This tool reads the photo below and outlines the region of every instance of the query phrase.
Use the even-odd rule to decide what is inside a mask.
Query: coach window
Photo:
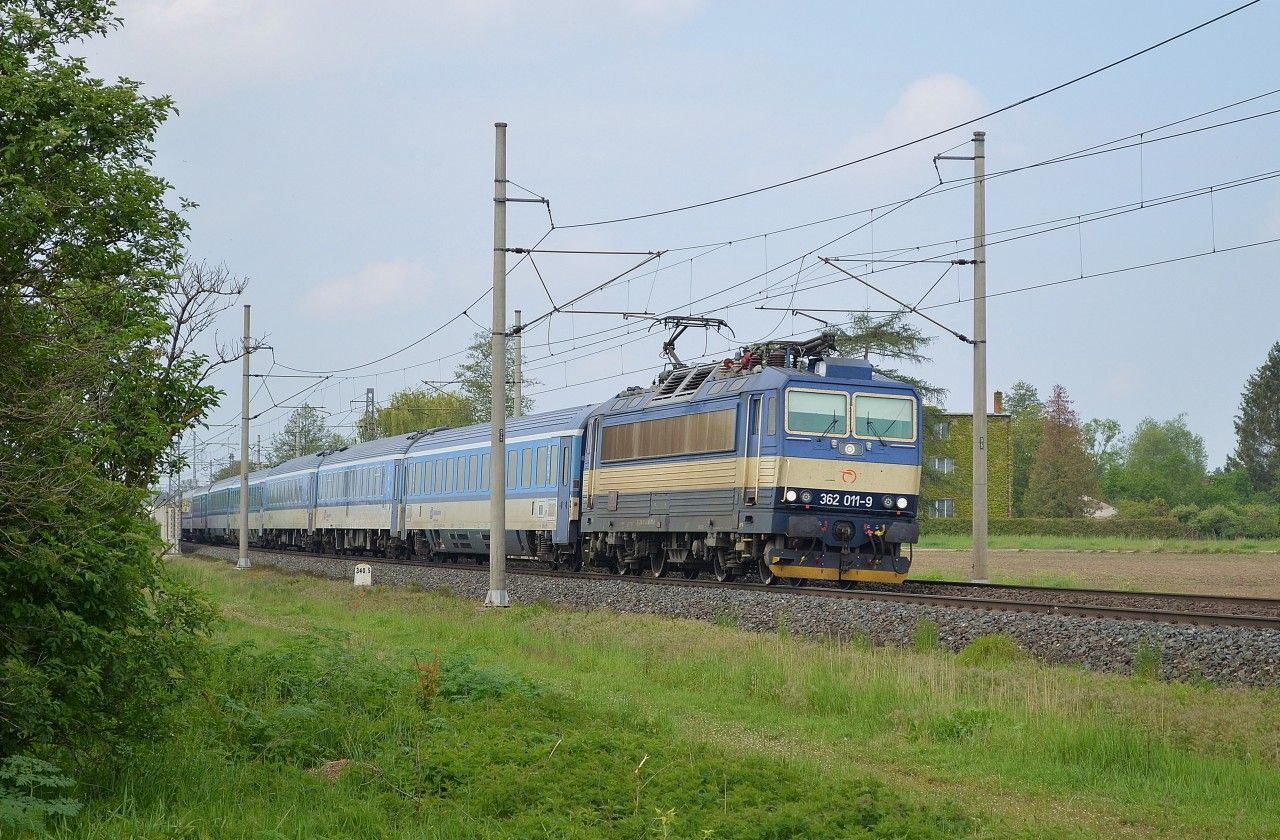
[[[554,487],[557,483],[558,452],[559,446],[552,444],[549,449],[549,464],[547,476],[547,482],[548,486]]]
[[[549,469],[548,446],[539,446],[536,450],[536,463],[534,485],[541,486],[546,483],[546,479]]]
[[[776,417],[776,398],[771,396],[767,398],[767,404],[766,415],[767,419],[766,424],[767,433],[770,437],[776,435],[777,430]]]
[[[506,485],[508,489],[513,489],[517,486],[518,472],[518,451],[514,449],[507,451],[506,472]]]
[[[530,448],[523,448],[522,452],[521,487],[532,487],[533,469],[533,450]]]
[[[571,448],[567,446],[562,448],[562,461],[560,478],[562,486],[567,486],[570,473],[570,462]]]
[[[854,398],[855,432],[858,436],[887,440],[910,441],[915,440],[915,399],[908,397],[894,397],[875,395],[857,394]]]
[[[468,456],[468,481],[467,485],[468,489],[473,491],[477,489],[479,477],[478,458],[477,454]]]
[[[491,479],[491,456],[488,452],[481,455],[480,482],[480,489],[486,491],[490,489]]]
[[[833,392],[793,389],[786,392],[786,429],[787,433],[827,435],[844,437],[848,434],[848,398],[846,394]]]

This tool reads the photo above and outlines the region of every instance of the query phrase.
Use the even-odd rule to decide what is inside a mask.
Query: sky
[[[338,3],[327,0],[121,0],[122,28],[75,48],[98,75],[140,80],[149,95],[171,94],[178,110],[157,135],[155,169],[191,202],[190,254],[248,278],[254,330],[271,347],[254,355],[253,438],[269,443],[294,407],[308,401],[349,434],[370,386],[380,402],[397,390],[448,381],[472,335],[489,324],[492,273],[494,122],[508,122],[508,179],[550,202],[509,204],[508,245],[540,247],[559,250],[665,252],[575,308],[704,314],[726,319],[733,334],[686,332],[677,349],[684,359],[723,358],[746,341],[814,333],[821,325],[791,309],[838,322],[842,311],[894,310],[893,300],[834,271],[819,258],[846,256],[845,267],[959,333],[972,334],[973,269],[945,264],[972,255],[972,162],[932,160],[936,154],[972,155],[972,131],[984,130],[989,175],[1101,145],[1102,153],[987,179],[988,392],[1026,379],[1043,395],[1063,384],[1082,419],[1115,418],[1129,433],[1141,419],[1184,416],[1217,467],[1233,449],[1241,389],[1280,334],[1280,243],[1254,244],[1280,238],[1280,113],[1214,126],[1280,109],[1275,33],[1280,31],[1280,2],[1266,1],[1083,82],[901,151],[749,197],[632,222],[572,227],[693,204],[786,180],[904,143],[1023,99],[1137,51],[1238,5],[1234,2],[921,3],[769,3],[687,0],[395,2]],[[539,410],[595,402],[654,377],[664,334],[641,321],[561,311],[524,334],[526,367]],[[510,271],[507,304],[530,320],[639,263],[642,254],[542,254]],[[972,410],[972,348],[920,317],[911,318],[930,337],[932,362],[911,372],[947,389],[947,410]],[[239,365],[215,377],[227,395],[202,432],[197,461],[223,460],[238,449]],[[218,339],[239,335],[239,309],[224,314]],[[1267,95],[1167,129],[1161,126],[1263,94]],[[287,368],[326,371],[360,367],[325,378],[304,378]]]

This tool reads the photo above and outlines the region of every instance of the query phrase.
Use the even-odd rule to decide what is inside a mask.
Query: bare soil
[[[1065,550],[1018,550],[1000,549],[989,551],[989,576],[996,582],[1072,586],[1133,591],[1170,592],[1274,598],[1280,598],[1280,554],[1216,554],[1088,552]],[[940,549],[915,549],[912,570],[913,578],[938,572],[947,578],[967,578],[971,570],[971,553],[964,550]]]

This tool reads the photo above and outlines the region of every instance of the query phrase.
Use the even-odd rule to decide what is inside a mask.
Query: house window
[[[930,502],[930,515],[935,518],[952,518],[955,516],[954,499],[937,499]]]
[[[934,437],[938,440],[950,440],[950,422],[943,421],[935,423],[933,427]]]
[[[932,469],[944,475],[951,475],[955,469],[955,462],[953,458],[947,457],[934,457],[930,459],[929,464]]]

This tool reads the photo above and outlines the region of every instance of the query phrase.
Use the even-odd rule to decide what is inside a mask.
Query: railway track
[[[720,582],[679,577],[621,576],[609,573],[552,571],[536,561],[511,560],[508,567],[511,574],[594,580],[625,580],[636,585],[725,589],[837,599],[993,611],[1000,611],[1207,626],[1233,626],[1280,631],[1280,600],[1171,593],[1132,593],[1109,590],[1065,589],[1046,587],[909,580],[900,591],[877,588],[846,590],[823,586],[771,586],[749,581]],[[347,555],[318,555],[278,549],[251,549],[254,554],[305,557],[349,563],[457,570],[479,570],[488,567],[486,563],[410,561]],[[186,543],[183,550],[198,550],[201,545]]]

